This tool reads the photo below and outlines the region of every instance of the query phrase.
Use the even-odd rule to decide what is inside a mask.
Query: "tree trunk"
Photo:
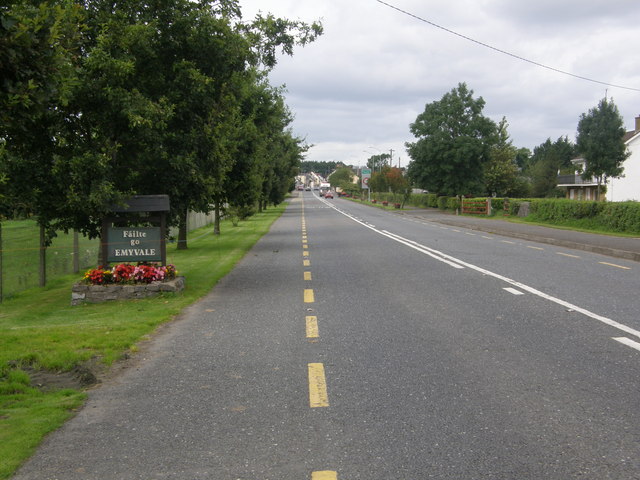
[[[187,240],[188,226],[187,222],[188,212],[186,209],[180,214],[179,222],[179,226],[177,246],[177,250],[186,250],[188,247]]]
[[[214,235],[220,235],[220,203],[217,199],[215,202],[214,211]]]
[[[43,225],[40,225],[40,244],[39,267],[39,286],[42,287],[46,286],[46,246],[45,229]]]

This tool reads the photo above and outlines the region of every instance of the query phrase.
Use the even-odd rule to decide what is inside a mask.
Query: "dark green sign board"
[[[151,261],[150,262],[162,261],[161,228],[157,227],[136,228],[138,227],[123,228],[111,227],[107,229],[108,255],[107,261],[117,263],[134,261],[139,262]]]

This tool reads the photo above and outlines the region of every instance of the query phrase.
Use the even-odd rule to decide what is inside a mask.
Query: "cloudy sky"
[[[244,20],[250,19],[259,11],[294,20],[323,21],[324,34],[313,43],[297,50],[293,57],[281,57],[271,76],[271,84],[286,85],[287,103],[295,117],[293,132],[315,146],[307,153],[307,160],[342,161],[348,164],[364,165],[369,156],[393,149],[394,164],[405,166],[410,160],[405,150],[405,142],[414,140],[408,127],[428,103],[434,102],[463,82],[486,102],[484,114],[497,121],[506,116],[514,146],[531,149],[547,140],[565,136],[574,141],[579,118],[607,95],[618,107],[628,130],[634,128],[634,118],[640,114],[640,56],[638,52],[640,17],[640,3],[636,0],[403,0],[385,0],[393,8],[376,0],[240,0]],[[537,63],[614,86],[587,81],[546,69],[501,53],[450,33],[427,22],[433,23],[464,36]]]

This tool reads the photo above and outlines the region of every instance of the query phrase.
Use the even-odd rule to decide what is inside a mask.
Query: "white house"
[[[586,160],[580,157],[571,160],[575,173],[566,175],[558,175],[558,187],[564,187],[566,190],[566,198],[574,200],[595,200],[597,197],[597,181],[594,179],[584,179],[581,174],[586,168]]]
[[[619,178],[607,178],[607,191],[605,197],[608,201],[620,202],[633,200],[640,201],[640,116],[635,118],[635,129],[625,133],[624,140],[630,155],[623,164],[624,169],[623,176]],[[558,186],[566,188],[566,197],[570,199],[583,200],[596,200],[597,183],[595,179],[584,179],[580,173],[586,169],[586,162],[582,157],[571,160],[575,168],[575,174],[558,176]]]
[[[631,200],[640,201],[640,116],[635,118],[635,129],[626,133],[624,139],[630,155],[623,164],[624,170],[623,177],[609,179],[606,196],[608,201],[626,201]]]

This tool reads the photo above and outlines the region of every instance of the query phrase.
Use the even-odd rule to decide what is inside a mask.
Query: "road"
[[[640,318],[640,279],[638,263],[447,226],[338,199],[325,201],[302,191],[253,251],[207,296],[159,335],[134,368],[92,392],[87,407],[48,440],[15,479],[214,479],[218,480],[491,479],[640,479]]]

